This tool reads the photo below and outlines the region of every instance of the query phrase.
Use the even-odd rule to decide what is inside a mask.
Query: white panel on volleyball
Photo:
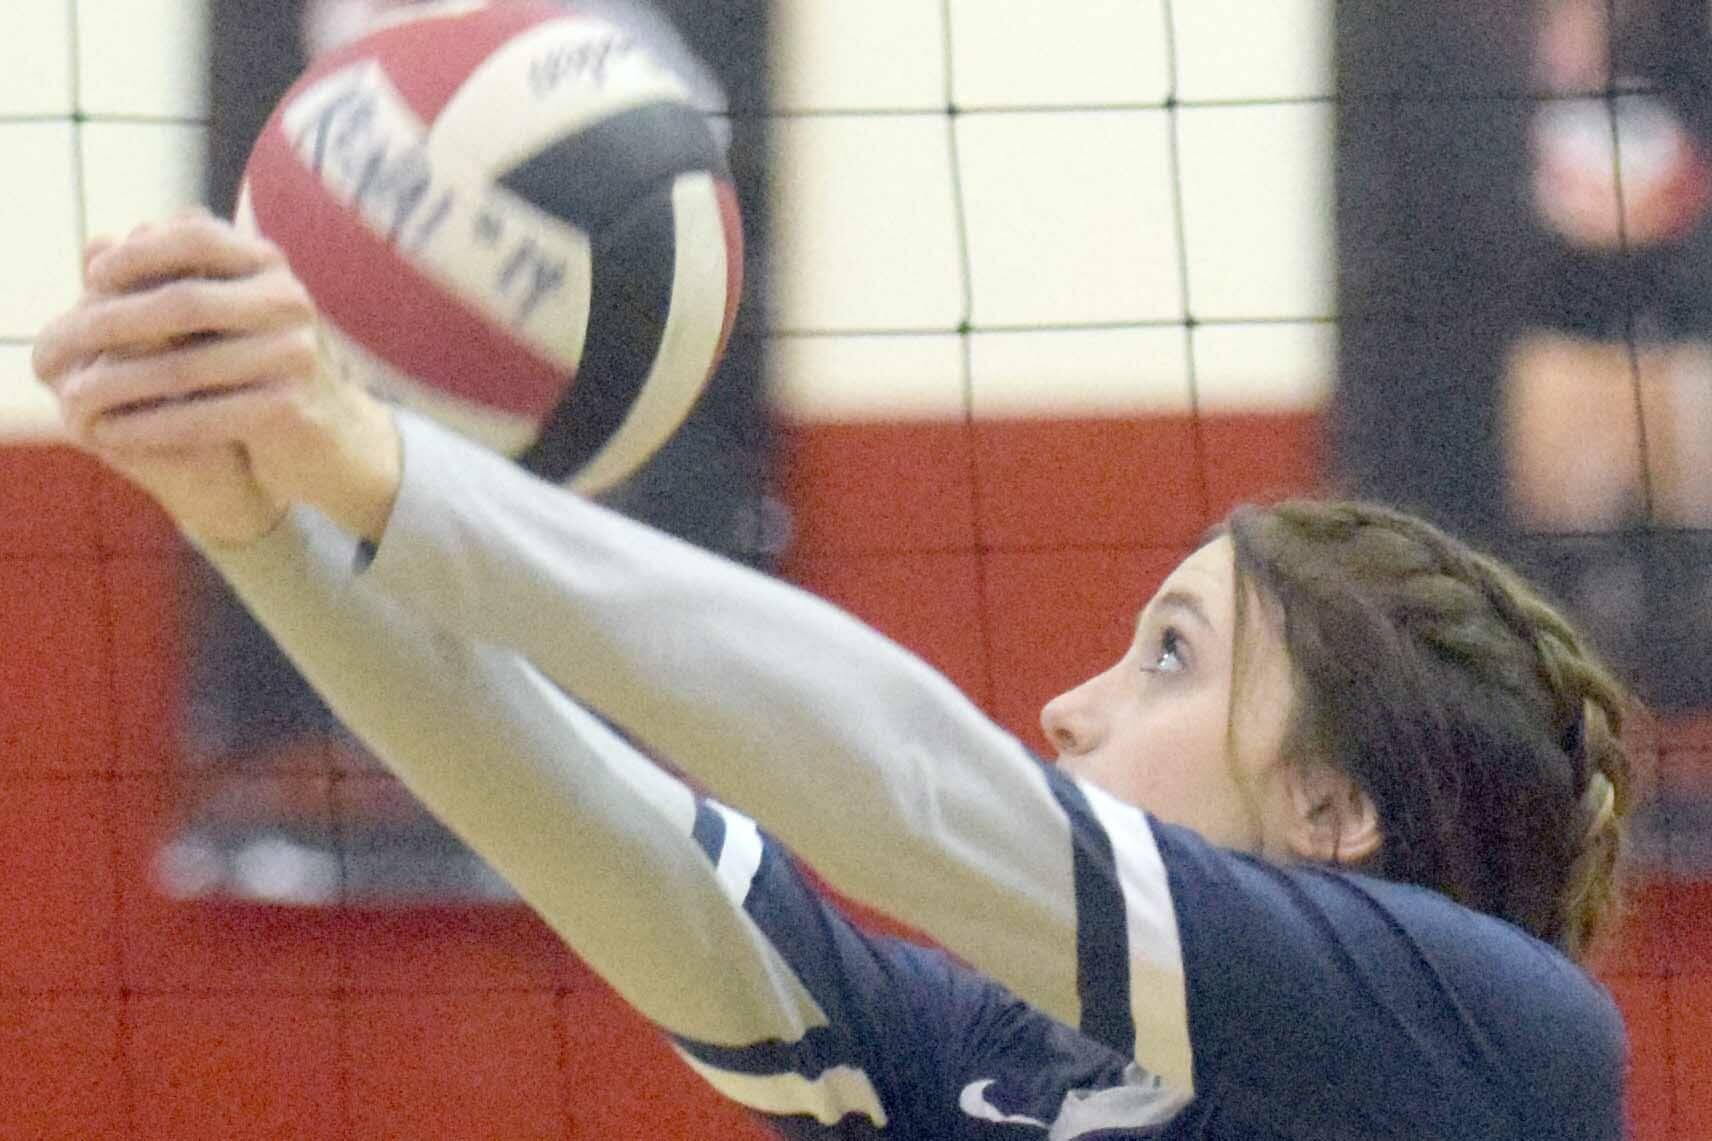
[[[588,494],[609,488],[640,467],[681,424],[703,390],[708,374],[708,362],[715,362],[726,311],[729,267],[718,185],[710,174],[699,172],[678,176],[672,189],[675,261],[669,310],[650,372],[620,426],[569,484]]]
[[[1330,317],[1335,307],[1331,196],[1331,155],[1334,120],[1330,106],[1305,103],[1257,106],[1184,108],[1179,111],[1179,147],[1190,308],[1201,320]]]
[[[662,101],[694,103],[689,88],[623,30],[597,19],[555,20],[517,35],[496,50],[471,72],[436,118],[431,133],[431,148],[460,156],[460,162],[492,180],[552,144],[622,111]],[[493,130],[495,122],[505,122],[506,130]]]

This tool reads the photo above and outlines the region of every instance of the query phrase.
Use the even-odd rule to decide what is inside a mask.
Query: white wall
[[[1312,407],[1324,396],[1333,359],[1330,189],[1332,0],[782,0],[777,9],[777,272],[778,388],[786,407],[805,419],[1062,414],[1161,410]]]
[[[6,171],[6,193],[0,197],[0,435],[13,436],[52,429],[51,409],[29,376],[29,342],[43,321],[76,298],[78,251],[85,235],[119,231],[198,201],[205,111],[203,3],[199,0],[7,0],[0,8],[0,170]]]
[[[1324,394],[1332,356],[1329,165],[1331,0],[778,0],[775,326],[780,400],[803,419],[1036,414],[1066,412],[1312,406]],[[0,240],[0,434],[41,433],[52,417],[28,375],[28,343],[43,320],[74,299],[77,250],[86,235],[119,230],[198,200],[205,110],[203,0],[7,0],[0,8],[0,168],[8,171]]]

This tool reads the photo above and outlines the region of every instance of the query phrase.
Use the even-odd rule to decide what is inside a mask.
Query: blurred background
[[[1630,914],[1598,963],[1630,1023],[1634,1136],[1692,1141],[1712,1122],[1712,627],[1712,225],[1712,17],[1704,0],[1106,0],[876,0],[823,3],[658,4],[723,86],[753,248],[743,330],[701,423],[626,507],[644,515],[681,501],[675,479],[716,470],[708,510],[667,523],[824,594],[918,651],[1036,747],[1039,705],[1121,651],[1136,605],[1233,502],[1309,490],[1370,494],[1429,514],[1524,564],[1589,625],[1657,712]],[[351,900],[349,874],[402,817],[384,778],[320,743],[265,770],[199,769],[194,719],[209,604],[173,532],[146,502],[52,440],[51,411],[28,377],[29,343],[40,323],[74,298],[80,241],[228,193],[263,91],[278,91],[315,47],[349,32],[362,4],[261,5],[193,0],[15,0],[0,11],[0,148],[10,193],[0,215],[0,606],[9,639],[0,667],[0,1138],[761,1137],[710,1094],[527,913],[447,877],[450,847],[420,853],[406,891]],[[306,907],[276,875],[231,876],[217,892],[162,872],[173,847],[232,800],[327,825],[340,871],[334,907]],[[293,706],[282,718],[314,743],[321,729]]]

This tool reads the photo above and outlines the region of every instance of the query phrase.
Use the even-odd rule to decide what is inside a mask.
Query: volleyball
[[[411,5],[376,24],[366,35],[315,60],[275,107],[249,155],[236,220],[279,246],[317,304],[331,356],[363,384],[522,462],[542,477],[593,493],[618,484],[646,461],[687,417],[720,359],[735,316],[741,284],[742,236],[735,194],[716,120],[667,46],[652,43],[643,29],[543,0]]]

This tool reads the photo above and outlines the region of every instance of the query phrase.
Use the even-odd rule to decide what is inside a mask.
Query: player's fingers
[[[54,388],[80,363],[88,361],[91,355],[81,347],[85,339],[82,332],[86,309],[97,302],[87,299],[71,309],[51,319],[39,332],[32,346],[32,368],[39,381]]]
[[[92,259],[88,268],[89,287],[104,292],[122,292],[177,277],[240,278],[284,262],[276,247],[261,238],[240,232],[231,224],[200,211],[146,227]]]
[[[74,439],[88,448],[121,460],[128,455],[157,454],[229,444],[241,444],[254,426],[277,414],[282,403],[289,399],[285,382],[263,378],[222,390],[201,392],[185,399],[146,403],[102,416],[74,432]]]
[[[72,374],[60,389],[62,416],[75,437],[89,434],[98,420],[112,414],[246,386],[265,376],[287,383],[312,374],[318,363],[318,344],[312,328],[292,327],[239,337],[216,336],[173,349],[131,357],[104,356]]]
[[[78,346],[86,325],[87,309],[98,303],[87,295],[76,306],[50,320],[39,332],[32,346],[32,367],[39,381],[51,386],[76,364],[89,358]],[[90,240],[85,246],[82,258],[82,278],[85,289],[90,289],[90,266],[109,250],[119,244],[120,240],[110,235],[101,235]]]
[[[136,292],[92,297],[49,325],[38,338],[33,358],[38,377],[51,384],[77,363],[104,354],[131,355],[160,349],[190,338],[214,334],[259,332],[313,322],[314,309],[306,291],[282,266],[258,275],[233,281],[185,277]]]

